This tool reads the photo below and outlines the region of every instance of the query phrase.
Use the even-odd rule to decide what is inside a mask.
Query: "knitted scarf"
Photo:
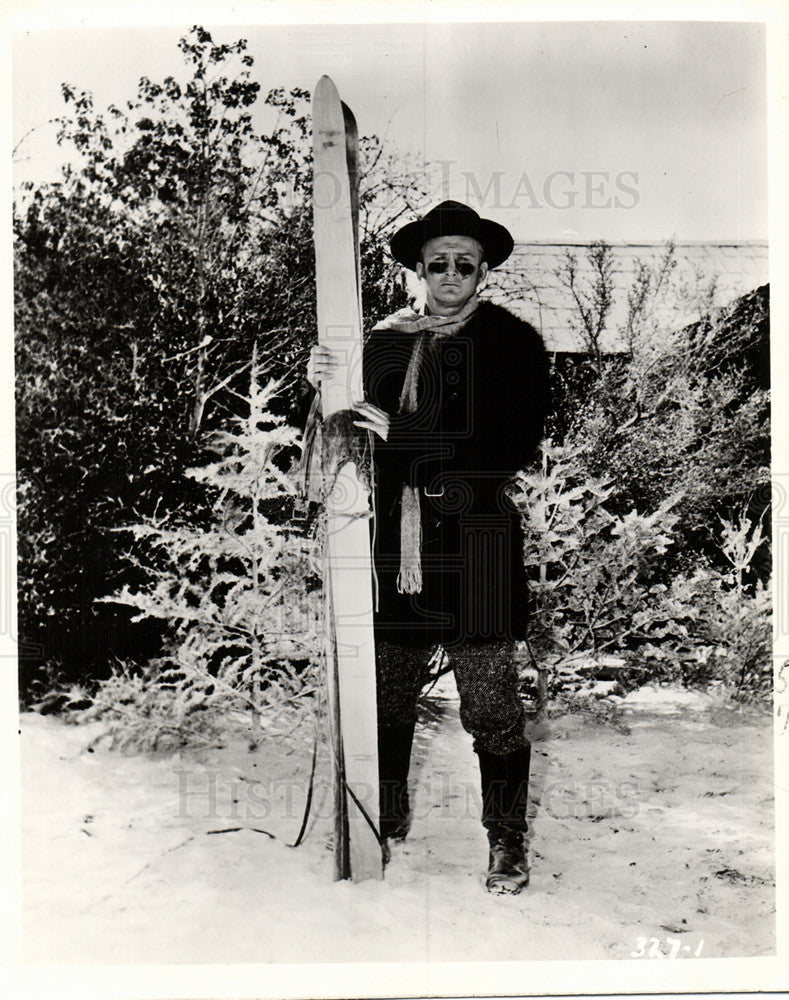
[[[454,335],[465,326],[477,309],[478,301],[475,294],[459,313],[451,317],[418,313],[409,308],[402,309],[380,322],[374,329],[378,331],[392,330],[419,334],[416,338],[405,376],[399,401],[398,412],[404,414],[416,412],[418,402],[417,394],[420,370],[426,346],[438,339]],[[414,594],[422,591],[421,546],[422,542],[420,498],[418,489],[404,483],[401,496],[400,568],[397,579],[397,588],[400,593]]]

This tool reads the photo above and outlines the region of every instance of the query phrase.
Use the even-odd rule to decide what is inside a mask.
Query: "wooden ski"
[[[376,834],[379,818],[377,750],[377,722],[370,529],[370,441],[353,426],[352,403],[364,398],[362,379],[362,329],[358,246],[357,135],[354,116],[341,101],[333,81],[323,75],[316,86],[312,101],[314,162],[313,201],[319,343],[331,349],[339,359],[338,370],[321,385],[322,425],[322,458],[326,513],[325,573],[328,678],[335,778],[335,878],[359,881],[383,876],[382,855]]]

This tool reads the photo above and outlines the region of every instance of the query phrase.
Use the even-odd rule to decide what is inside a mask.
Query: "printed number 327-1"
[[[636,942],[637,946],[635,951],[631,952],[631,956],[635,958],[647,957],[660,959],[664,958],[675,959],[683,953],[691,953],[691,945],[683,945],[679,938],[667,937],[665,943],[669,950],[667,954],[661,950],[661,941],[657,938],[638,937]],[[692,953],[694,957],[700,957],[704,943],[703,938]]]

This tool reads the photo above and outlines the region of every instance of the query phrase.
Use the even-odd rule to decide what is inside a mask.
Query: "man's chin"
[[[473,296],[459,294],[453,295],[446,294],[434,299],[435,306],[439,308],[454,308],[464,307]]]

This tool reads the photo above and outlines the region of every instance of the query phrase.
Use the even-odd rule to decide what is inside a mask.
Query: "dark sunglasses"
[[[465,261],[457,261],[455,264],[455,270],[464,278],[470,276],[476,269],[476,265]],[[433,261],[427,264],[427,271],[434,274],[441,274],[447,271],[449,265],[448,261]]]

